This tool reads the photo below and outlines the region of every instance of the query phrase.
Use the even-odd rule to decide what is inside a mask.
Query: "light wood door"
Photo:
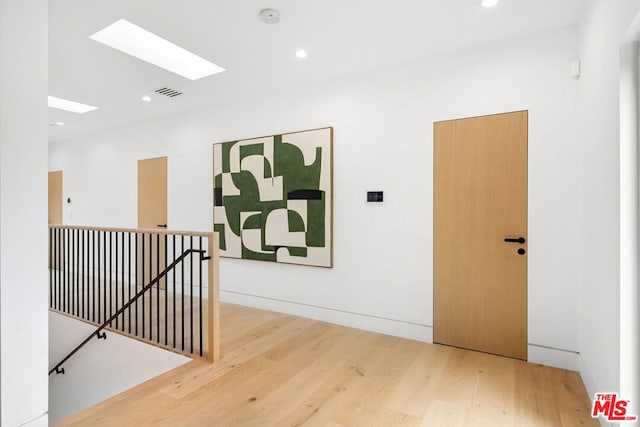
[[[48,173],[48,225],[62,225],[63,221],[63,171],[54,171]],[[49,268],[60,268],[64,262],[64,242],[59,243],[59,250],[49,254]],[[56,257],[55,262],[52,258],[52,255]],[[51,248],[51,241],[48,247]],[[49,237],[51,240],[51,236],[49,233]]]
[[[150,229],[157,228],[163,224],[166,228],[167,220],[167,157],[161,157],[157,158],[138,160],[138,227]]]
[[[434,342],[522,359],[527,359],[527,170],[528,112],[517,112],[434,123]],[[504,241],[521,237],[525,239],[525,243]]]
[[[138,160],[138,228],[147,229],[163,229],[167,227],[167,157]],[[138,285],[145,285],[166,267],[166,247],[163,234],[146,233],[141,235],[138,241]],[[164,288],[166,284],[165,280],[161,280],[161,287]]]
[[[48,224],[60,225],[62,224],[63,198],[63,171],[54,171],[48,173]]]

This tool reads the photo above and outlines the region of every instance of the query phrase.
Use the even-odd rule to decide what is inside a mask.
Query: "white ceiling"
[[[582,11],[584,0],[503,0],[496,8],[486,9],[479,7],[479,0],[117,0],[49,0],[49,95],[98,106],[99,110],[82,115],[49,109],[49,123],[64,121],[65,127],[50,127],[49,141],[69,139],[132,123],[221,103],[256,94],[297,87],[333,77],[415,60],[440,53],[465,49],[484,43],[521,36],[576,23]],[[226,72],[194,81],[183,78],[90,40],[88,36],[121,18],[124,18],[225,68]],[[165,86],[185,93],[175,98],[154,96],[151,103],[141,102],[141,96]],[[262,24],[257,17],[259,11],[267,7],[279,9],[281,22],[275,25]],[[307,48],[310,57],[302,61],[293,56],[297,48]]]

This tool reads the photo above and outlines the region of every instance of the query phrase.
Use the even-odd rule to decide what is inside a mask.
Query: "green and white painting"
[[[220,255],[228,257],[327,267],[332,267],[332,127],[250,139],[213,144],[214,198],[214,230],[220,235]]]

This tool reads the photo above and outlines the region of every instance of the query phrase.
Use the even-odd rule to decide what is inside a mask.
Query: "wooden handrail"
[[[192,236],[212,237],[215,232],[187,231],[179,231],[169,230],[162,228],[155,229],[133,228],[100,227],[92,226],[61,225],[60,225],[50,224],[48,229],[63,229],[76,230],[99,231],[124,232],[133,233],[158,234],[163,235]]]

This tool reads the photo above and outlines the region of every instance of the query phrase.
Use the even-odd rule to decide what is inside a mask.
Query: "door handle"
[[[165,229],[167,228],[167,224],[158,224],[157,227],[160,228],[165,228]]]
[[[504,241],[508,243],[515,243],[524,244],[526,241],[524,237],[520,237],[516,238],[505,238]]]

